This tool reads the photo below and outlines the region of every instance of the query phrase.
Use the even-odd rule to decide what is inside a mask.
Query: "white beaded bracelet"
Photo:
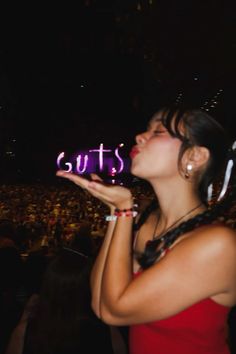
[[[115,221],[117,218],[117,216],[115,215],[106,215],[105,218],[106,221]]]

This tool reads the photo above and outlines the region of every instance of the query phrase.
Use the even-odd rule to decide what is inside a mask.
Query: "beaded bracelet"
[[[125,209],[120,209],[116,208],[114,212],[114,215],[107,215],[105,218],[106,221],[113,221],[117,219],[117,217],[121,217],[125,216],[130,217],[136,217],[138,213],[134,208],[136,207],[136,204],[133,208]]]
[[[114,215],[119,217],[122,216],[130,216],[135,217],[137,216],[137,212],[134,208],[124,209],[120,209],[116,208],[114,214]]]
[[[106,215],[105,218],[106,221],[115,221],[117,218],[117,216],[115,215]]]

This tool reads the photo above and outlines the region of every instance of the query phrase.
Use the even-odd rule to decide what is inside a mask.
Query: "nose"
[[[144,133],[137,134],[135,139],[137,144],[141,144],[145,143],[148,139],[148,132],[142,132]]]

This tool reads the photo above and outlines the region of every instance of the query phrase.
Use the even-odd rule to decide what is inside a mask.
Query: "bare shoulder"
[[[222,224],[213,224],[200,227],[191,232],[191,237],[187,237],[186,247],[190,247],[193,255],[196,251],[199,257],[201,254],[203,257],[207,254],[207,257],[215,257],[217,256],[223,258],[227,257],[230,258],[236,262],[236,231],[229,227]]]
[[[191,274],[201,290],[201,284],[205,284],[203,290],[208,289],[207,297],[212,297],[220,303],[228,306],[229,305],[235,304],[236,298],[236,233],[234,229],[220,224],[212,224],[208,225],[202,226],[192,231],[180,242],[173,249],[173,255],[170,251],[166,260],[172,262],[176,269],[187,270],[191,269]],[[217,297],[222,296],[224,295],[224,299]]]
[[[213,243],[216,245],[218,244],[227,246],[227,245],[236,246],[236,230],[227,226],[223,224],[210,224],[212,225],[208,225],[197,228],[194,232],[194,236],[198,237],[201,241],[205,240],[206,242]]]
[[[218,259],[222,261],[226,260],[232,264],[234,263],[236,268],[236,231],[228,226],[221,224],[211,224],[207,225],[201,226],[184,235],[171,247],[172,251],[170,254],[174,253],[173,254],[173,259],[182,256],[187,260],[199,264],[198,262],[209,263],[211,259],[215,261]]]

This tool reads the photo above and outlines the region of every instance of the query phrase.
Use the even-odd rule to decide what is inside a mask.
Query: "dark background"
[[[234,2],[224,1],[198,1],[154,0],[132,1],[128,0],[116,1],[82,0],[73,5],[66,3],[31,7],[20,4],[2,10],[1,16],[0,53],[0,148],[1,178],[2,182],[23,181],[45,181],[55,178],[56,158],[59,152],[65,151],[69,154],[83,148],[95,148],[102,142],[106,147],[114,146],[124,141],[127,154],[134,141],[134,135],[145,126],[152,113],[164,105],[180,101],[202,107],[215,117],[229,130],[233,138],[236,134],[235,114],[236,108],[236,12]]]

